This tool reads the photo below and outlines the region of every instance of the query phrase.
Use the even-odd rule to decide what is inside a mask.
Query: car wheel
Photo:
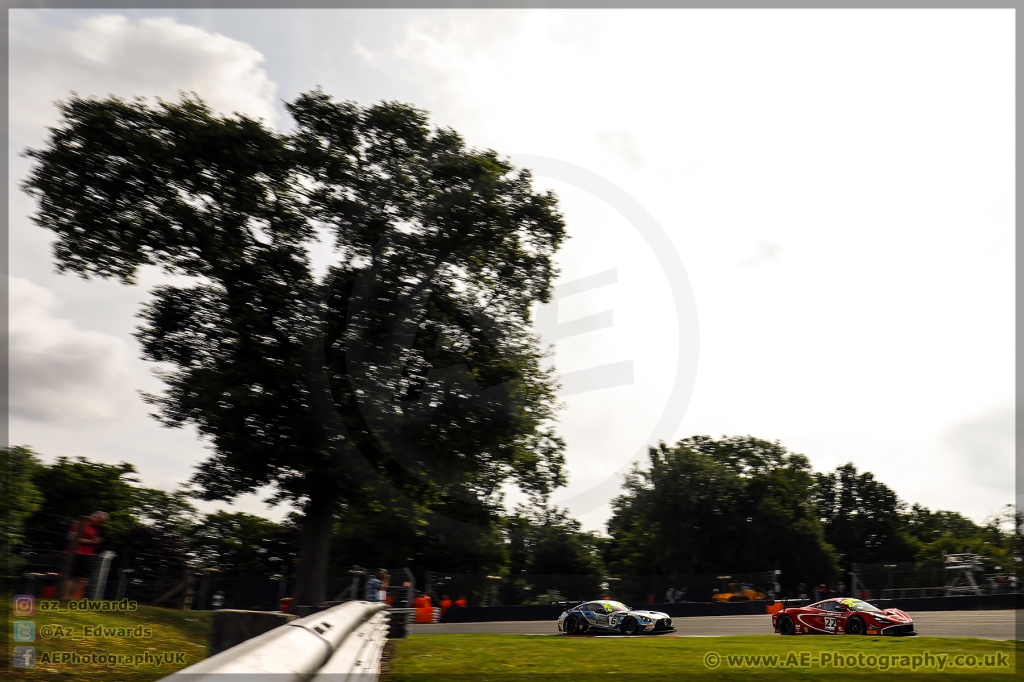
[[[788,616],[784,615],[779,618],[777,625],[778,632],[783,635],[793,635],[795,629],[793,620]]]
[[[579,621],[574,617],[570,617],[565,620],[563,624],[565,633],[570,635],[579,633],[580,628]]]
[[[846,633],[852,635],[864,635],[866,632],[866,627],[863,619],[858,616],[849,618],[846,627]]]
[[[634,617],[627,617],[623,622],[621,627],[622,631],[625,635],[634,635],[638,633],[639,627],[638,623]]]

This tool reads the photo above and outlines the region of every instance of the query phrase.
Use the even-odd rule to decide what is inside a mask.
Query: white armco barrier
[[[291,622],[246,641],[165,678],[172,682],[192,682],[238,680],[261,682],[304,682],[324,671],[323,681],[338,682],[345,680],[368,682],[376,678],[383,646],[388,631],[386,605],[378,602],[351,601]]]

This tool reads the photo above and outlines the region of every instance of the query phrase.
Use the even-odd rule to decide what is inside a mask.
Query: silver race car
[[[568,634],[580,634],[588,632],[616,632],[628,635],[647,633],[674,631],[671,619],[666,613],[643,610],[633,610],[618,601],[600,600],[581,603],[564,611],[557,621],[559,630]]]

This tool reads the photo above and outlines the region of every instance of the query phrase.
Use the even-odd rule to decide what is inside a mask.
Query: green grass
[[[4,616],[2,620],[5,643],[0,656],[0,670],[16,675],[13,679],[67,681],[80,680],[123,682],[147,682],[161,678],[206,657],[208,636],[212,612],[172,610],[158,607],[140,606],[134,612],[77,612],[43,613],[37,610],[34,617],[20,619],[35,621],[36,641],[29,643],[14,642],[12,626],[15,621],[8,596],[0,598]],[[168,652],[183,652],[185,664],[173,662],[157,665],[153,662],[142,661],[140,665],[79,664],[41,661],[42,654],[55,652],[94,653],[125,655],[145,657]],[[132,629],[142,626],[151,630],[138,637],[99,636],[83,637],[85,626],[101,626]],[[34,669],[14,670],[10,659],[14,646],[35,646],[37,665]],[[61,627],[76,639],[54,636],[61,633],[50,632],[50,639],[44,639],[41,632],[44,626]],[[66,611],[66,602],[61,602],[62,611]]]
[[[894,676],[901,680],[1009,680],[1014,674],[1016,643],[980,639],[849,637],[783,637],[775,635],[712,637],[573,638],[560,636],[488,635],[415,635],[395,641],[389,676],[393,682],[422,682],[426,680],[474,681],[599,679],[605,681],[628,676],[650,680],[679,680],[692,677],[725,680],[747,680],[756,675],[758,679],[775,680],[812,679],[867,680]],[[990,668],[948,668],[940,673],[936,667],[924,668],[924,655],[946,655],[950,661],[957,655],[971,655],[997,663],[1000,655],[1009,666]],[[863,667],[821,666],[822,655],[863,656]],[[730,665],[727,656],[766,656],[779,655],[777,667],[752,666],[747,658],[738,665]],[[889,661],[912,663],[920,657],[917,670],[891,664],[885,671],[879,658],[870,668],[868,656],[887,656]],[[719,655],[721,662],[712,669],[704,661],[711,653]]]

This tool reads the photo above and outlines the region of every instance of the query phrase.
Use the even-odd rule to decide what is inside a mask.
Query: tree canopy
[[[723,571],[752,572],[780,569],[788,580],[831,580],[838,572],[835,551],[825,538],[814,503],[815,481],[806,456],[788,452],[782,445],[750,437],[731,437],[716,441],[704,435],[683,439],[671,447],[663,443],[649,451],[648,467],[636,466],[625,482],[623,495],[613,500],[613,514],[608,526],[611,539],[606,557],[610,570],[629,575],[670,575],[712,573]]]
[[[562,443],[553,430],[554,386],[530,328],[530,305],[550,297],[554,253],[566,236],[553,194],[533,192],[529,171],[515,169],[494,152],[469,149],[455,131],[430,127],[425,113],[407,105],[387,102],[364,107],[313,91],[287,105],[296,129],[279,134],[251,117],[218,115],[195,97],[176,103],[72,98],[59,105],[62,117],[43,148],[26,152],[36,163],[24,187],[38,199],[37,224],[54,232],[57,266],[63,272],[135,282],[141,267],[155,266],[186,281],[156,287],[137,334],[145,358],[159,364],[167,392],[148,398],[166,426],[193,425],[213,446],[213,455],[198,468],[194,481],[206,499],[229,499],[269,484],[304,511],[299,603],[322,602],[332,524],[341,503],[378,504],[401,508],[410,519],[429,513],[451,533],[489,533],[497,519],[499,488],[509,480],[541,498],[564,482]],[[327,273],[317,274],[312,253],[329,251]]]

